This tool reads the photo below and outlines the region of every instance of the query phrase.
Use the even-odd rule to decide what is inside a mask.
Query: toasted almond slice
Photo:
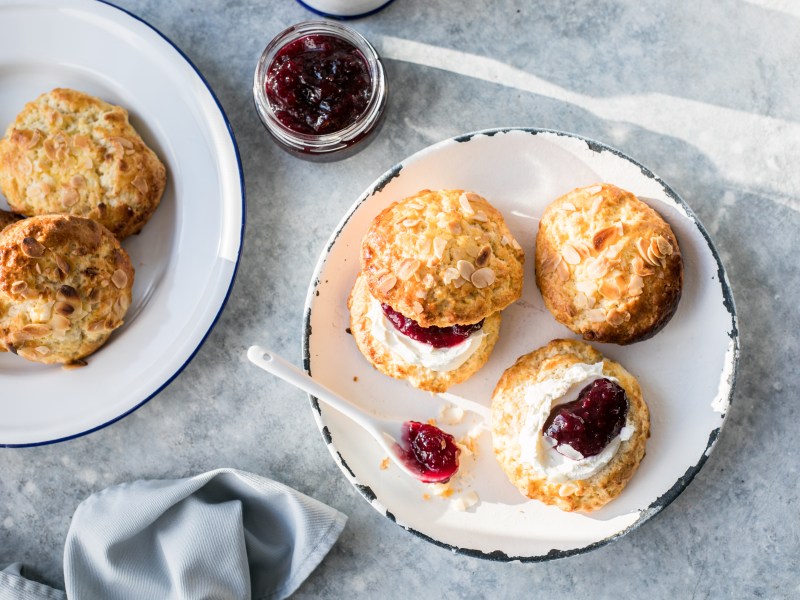
[[[593,216],[597,213],[604,200],[603,196],[596,196],[594,199],[590,209],[589,214]]]
[[[25,237],[21,243],[22,252],[27,256],[33,258],[43,257],[45,250],[44,246],[33,237]]]
[[[672,245],[667,239],[662,236],[658,236],[654,239],[662,257],[669,256],[673,253],[674,250]]]
[[[12,283],[10,287],[11,292],[16,295],[22,294],[28,287],[27,281],[19,280]]]
[[[483,222],[487,222],[490,220],[489,219],[485,212],[478,210],[472,217],[473,221]]]
[[[636,296],[641,295],[643,290],[644,282],[641,276],[637,275],[632,275],[627,289],[628,296]]]
[[[59,314],[54,314],[50,321],[50,323],[54,331],[65,331],[70,329],[71,324],[69,320],[66,316]]]
[[[33,163],[27,156],[23,156],[18,159],[17,166],[18,171],[24,175],[30,175],[33,171]]]
[[[604,280],[600,286],[599,289],[600,294],[607,299],[612,300],[617,300],[621,297],[621,293],[619,289],[615,283],[609,280]]]
[[[604,251],[604,255],[609,259],[613,259],[617,258],[626,245],[626,239],[621,239],[615,243],[611,245]]]
[[[583,310],[589,308],[588,296],[582,292],[576,292],[573,302],[574,306],[579,310]]]
[[[617,326],[630,319],[630,314],[624,311],[619,311],[615,309],[611,309],[606,316],[606,321],[613,326]]]
[[[141,172],[131,181],[131,185],[137,189],[141,194],[147,194],[149,188],[148,184],[147,179]]]
[[[572,244],[568,243],[563,244],[561,251],[562,256],[566,262],[572,265],[578,265],[581,261],[581,257],[579,253]]]
[[[430,273],[427,273],[424,277],[422,281],[424,286],[427,288],[425,289],[431,289],[435,284],[435,280],[434,276]]]
[[[576,209],[575,205],[570,202],[565,202],[560,205],[560,209],[566,212],[571,212],[576,210]]]
[[[413,310],[416,314],[420,314],[424,311],[424,307],[423,306],[420,302],[416,301],[415,301],[412,306]]]
[[[400,280],[405,281],[411,278],[417,271],[420,267],[421,263],[419,259],[406,258],[401,260],[396,270],[396,275]],[[117,271],[116,273],[121,271]]]
[[[610,268],[610,262],[602,255],[586,263],[586,275],[593,279],[599,279],[603,278]]]
[[[444,272],[442,276],[444,283],[447,285],[461,277],[460,273],[459,273],[458,269],[452,267],[448,267]]]
[[[440,236],[436,236],[433,240],[433,252],[436,257],[442,259],[445,249],[448,243],[446,239]]]
[[[570,277],[570,269],[568,264],[563,260],[559,260],[556,267],[556,273],[562,281],[568,281]]]
[[[456,265],[460,275],[466,280],[470,280],[471,277],[475,270],[475,268],[473,264],[465,260],[459,260]]]
[[[584,280],[580,280],[575,283],[575,289],[588,295],[593,295],[597,289],[597,285],[594,281]]]
[[[419,224],[420,220],[419,218],[408,218],[404,220],[403,220],[401,224],[403,226],[407,228],[412,228]]]
[[[477,267],[485,267],[489,262],[491,258],[492,254],[492,249],[490,245],[486,243],[479,251],[475,263]]]
[[[610,226],[597,231],[592,238],[592,246],[596,251],[600,251],[608,245],[616,241],[618,234],[617,226]]]
[[[462,211],[465,215],[470,216],[475,214],[475,211],[472,207],[470,203],[470,196],[473,196],[465,192],[460,195],[458,201]]]
[[[68,275],[70,272],[70,266],[68,262],[63,257],[59,255],[55,255],[55,258],[58,269],[65,275]]]
[[[394,288],[397,282],[397,277],[391,274],[384,274],[378,281],[378,290],[382,293],[387,293]]]
[[[589,321],[593,323],[597,323],[604,322],[606,318],[605,312],[600,308],[595,308],[587,311],[586,316]]]
[[[470,280],[476,288],[481,289],[492,285],[496,278],[494,270],[488,267],[484,267],[476,270],[472,273]]]
[[[653,270],[646,266],[644,260],[639,256],[635,256],[631,263],[632,269],[634,274],[638,276],[643,277],[653,274]]]
[[[462,226],[458,220],[452,220],[447,223],[447,228],[451,234],[456,235],[460,235],[462,232]]]
[[[453,284],[456,289],[458,289],[464,285],[468,281],[459,275],[459,277],[454,280],[453,279]]]
[[[65,208],[69,208],[77,204],[79,200],[79,194],[75,189],[71,188],[63,188],[61,194],[61,203]]]
[[[654,266],[658,264],[649,256],[649,248],[647,243],[643,238],[639,238],[636,242],[636,248],[640,255],[647,264]]]
[[[25,335],[29,336],[29,339],[34,339],[46,336],[51,332],[51,328],[47,325],[41,324],[35,323],[37,324],[29,324],[24,326],[21,330]]]

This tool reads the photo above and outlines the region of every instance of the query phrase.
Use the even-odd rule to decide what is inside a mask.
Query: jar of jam
[[[300,157],[313,160],[339,160],[363,149],[374,136],[382,122],[388,91],[383,65],[373,46],[356,31],[338,22],[320,21],[307,21],[289,27],[273,39],[263,51],[255,71],[253,92],[257,111],[263,123],[276,142],[286,150]]]

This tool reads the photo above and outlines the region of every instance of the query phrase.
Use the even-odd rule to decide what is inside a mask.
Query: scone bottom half
[[[68,214],[90,218],[102,224],[120,239],[139,233],[158,207],[166,185],[166,168],[152,149],[148,147],[130,123],[128,112],[123,108],[76,90],[57,88],[26,104],[0,140],[0,188],[14,212],[28,217],[49,214]]]
[[[632,194],[611,184],[604,183],[577,189],[557,199],[547,207],[540,221],[536,244],[535,272],[536,281],[546,306],[557,320],[586,340],[626,345],[651,338],[665,326],[676,312],[683,288],[683,261],[677,239],[672,229],[659,213]]]
[[[575,340],[558,339],[521,357],[503,373],[492,395],[492,429],[494,453],[500,467],[524,496],[569,511],[591,512],[602,507],[619,495],[633,476],[644,456],[646,441],[650,433],[649,411],[636,378],[617,363],[605,358],[587,343]],[[559,427],[570,428],[568,413],[572,412],[581,432],[590,441],[606,424],[602,420],[616,415],[603,415],[612,405],[602,405],[609,400],[597,397],[597,383],[609,381],[623,391],[627,402],[624,425],[598,454],[590,456],[569,452],[546,437]],[[552,416],[563,417],[566,412],[566,421],[559,423]],[[542,391],[551,390],[552,398]],[[575,379],[575,372],[584,374]]]
[[[33,362],[81,366],[85,364],[84,359],[103,345],[114,330],[121,326],[131,302],[134,271],[128,255],[111,232],[91,219],[62,215],[43,215],[22,220],[6,227],[0,234],[0,351],[8,351]]]

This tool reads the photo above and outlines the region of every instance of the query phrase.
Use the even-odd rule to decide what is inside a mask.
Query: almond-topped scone
[[[676,310],[682,292],[683,278],[683,263],[677,240],[668,223],[654,210],[629,192],[609,184],[599,184],[577,189],[559,198],[547,207],[540,222],[536,243],[536,281],[547,307],[557,320],[590,341],[627,344],[647,339],[664,327]]]
[[[433,392],[441,392],[471,376],[485,364],[498,338],[500,325],[500,311],[519,298],[522,290],[524,253],[506,225],[501,214],[482,197],[462,190],[424,191],[393,204],[378,215],[362,241],[361,272],[348,300],[352,331],[359,349],[374,366],[387,375],[407,380],[414,386]]]
[[[370,292],[376,299],[417,322],[422,327],[470,324],[505,308],[520,297],[522,288],[524,255],[499,212],[479,195],[461,190],[424,190],[415,195],[393,204],[377,216],[362,242],[361,262]]]
[[[645,454],[645,444],[650,432],[649,413],[636,378],[615,362],[605,358],[587,343],[573,340],[554,340],[545,346],[521,357],[505,371],[494,391],[492,399],[492,427],[494,452],[500,466],[523,495],[569,511],[590,511],[598,509],[619,495],[633,475]]]
[[[84,93],[68,89],[55,89],[25,105],[0,141],[0,189],[6,197],[12,211],[25,216],[59,213],[87,217],[100,222],[120,239],[139,232],[158,206],[166,184],[166,171],[163,164],[130,124],[126,110]]]
[[[21,220],[5,228],[0,234],[0,351],[10,351],[28,360],[44,363],[77,363],[100,347],[121,324],[131,301],[134,271],[128,256],[115,237],[103,226],[90,219],[63,215],[45,215]]]

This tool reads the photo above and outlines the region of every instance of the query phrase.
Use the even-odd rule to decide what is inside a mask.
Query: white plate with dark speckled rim
[[[89,366],[68,372],[56,366],[37,365],[10,354],[0,354],[0,446],[25,446],[56,442],[92,432],[125,416],[154,396],[182,370],[203,342],[216,321],[230,292],[239,258],[244,227],[244,189],[238,153],[229,123],[208,84],[183,54],[154,28],[127,12],[97,0],[29,0],[23,3],[0,0],[0,128],[4,131],[25,103],[56,87],[72,87],[128,108],[132,124],[167,166],[168,183],[161,205],[139,235],[124,240],[136,271],[132,305],[123,326],[113,334],[108,343],[88,359]],[[0,209],[8,206],[0,194]]]
[[[637,376],[651,411],[651,434],[643,463],[620,497],[592,514],[570,513],[521,497],[494,461],[489,431],[479,435],[476,456],[464,461],[463,472],[450,483],[453,493],[448,499],[433,495],[430,488],[391,468],[382,468],[382,453],[370,437],[339,413],[311,399],[315,417],[330,451],[346,477],[373,507],[402,527],[434,543],[461,553],[496,560],[542,561],[588,551],[621,536],[659,512],[685,488],[704,463],[717,440],[732,394],[738,356],[737,322],[731,293],[722,265],[708,235],[686,204],[651,171],[614,149],[570,133],[516,128],[477,132],[450,139],[420,151],[385,173],[361,195],[337,228],[321,257],[307,296],[304,342],[305,367],[316,379],[375,413],[424,421],[437,417],[442,400],[377,372],[359,352],[348,330],[347,296],[359,270],[359,244],[372,219],[388,204],[423,189],[462,188],[482,194],[503,213],[510,228],[528,253],[522,299],[504,311],[500,339],[486,366],[469,380],[449,391],[489,407],[492,391],[502,372],[520,356],[558,337],[576,338],[569,330],[557,323],[545,308],[533,276],[533,250],[539,217],[550,202],[575,187],[606,181],[632,191],[654,207],[673,225],[685,262],[684,292],[675,316],[661,332],[649,340],[625,347],[596,343],[598,349]],[[459,438],[481,421],[470,412],[460,425],[445,427]],[[480,501],[466,511],[457,510],[458,498],[475,491]]]

